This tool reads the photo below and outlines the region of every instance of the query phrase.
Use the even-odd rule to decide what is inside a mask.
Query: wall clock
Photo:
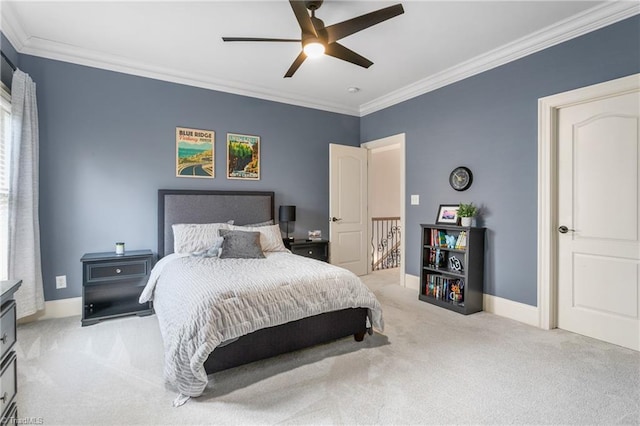
[[[463,166],[459,166],[454,169],[451,173],[449,178],[449,182],[452,188],[458,191],[463,191],[467,189],[471,186],[473,179],[472,171],[468,168]]]

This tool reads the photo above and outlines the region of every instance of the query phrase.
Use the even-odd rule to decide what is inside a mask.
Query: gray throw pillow
[[[219,229],[219,235],[224,238],[220,256],[221,259],[230,258],[265,258],[260,243],[260,232],[252,232],[232,230],[227,230]]]

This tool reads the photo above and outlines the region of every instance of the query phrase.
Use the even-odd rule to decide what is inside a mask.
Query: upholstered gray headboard
[[[196,190],[170,190],[160,189],[158,193],[158,258],[163,257],[173,252],[174,244],[172,225],[180,223],[218,223],[233,220],[236,225],[242,225],[262,222],[274,219],[274,192],[258,191],[230,191]]]

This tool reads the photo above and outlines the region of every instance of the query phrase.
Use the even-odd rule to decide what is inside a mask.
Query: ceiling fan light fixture
[[[325,53],[325,46],[317,40],[308,42],[304,45],[303,50],[307,57],[312,58],[317,58],[321,56]]]

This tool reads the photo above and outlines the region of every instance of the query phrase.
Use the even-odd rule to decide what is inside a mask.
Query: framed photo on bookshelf
[[[448,205],[440,204],[436,221],[436,224],[449,224],[456,225],[458,222],[458,213],[459,205]]]

